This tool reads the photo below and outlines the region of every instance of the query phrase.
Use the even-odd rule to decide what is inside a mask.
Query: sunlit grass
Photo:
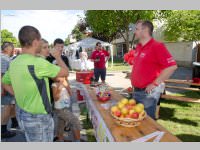
[[[175,135],[183,141],[188,142],[195,142],[200,141],[200,104],[198,103],[194,103],[184,102],[172,100],[162,100],[161,102],[160,115],[160,119],[156,121],[161,124],[163,126],[173,134]],[[194,98],[200,98],[199,93],[197,92],[186,92],[182,94],[182,96],[186,96]]]

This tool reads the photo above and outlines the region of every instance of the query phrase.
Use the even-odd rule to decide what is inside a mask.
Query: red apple
[[[133,90],[130,86],[127,90],[128,92],[132,92]]]
[[[121,115],[121,112],[117,110],[117,111],[114,112],[114,115],[118,117],[122,116]]]
[[[139,117],[139,113],[135,112],[132,114],[131,113],[131,117],[135,119],[138,119]]]

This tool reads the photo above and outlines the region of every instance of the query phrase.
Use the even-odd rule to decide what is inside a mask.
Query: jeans
[[[156,119],[156,110],[157,104],[159,100],[161,93],[154,90],[149,94],[144,91],[146,90],[141,90],[143,91],[134,91],[133,93],[133,97],[137,102],[138,103],[142,103],[144,105],[145,109],[145,110],[150,117],[154,119]]]
[[[16,107],[16,116],[20,127],[25,133],[25,135],[27,142],[53,142],[54,132],[54,122],[52,117],[51,114],[32,114],[24,111],[18,107]]]

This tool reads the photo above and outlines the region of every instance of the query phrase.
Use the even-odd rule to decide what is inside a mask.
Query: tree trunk
[[[125,53],[129,51],[129,27],[127,27],[126,30],[126,41],[125,39],[126,47],[126,52]]]
[[[198,44],[197,47],[197,60],[195,61],[200,62],[200,44]]]
[[[133,43],[135,38],[135,34],[133,34],[133,37],[131,43],[131,48],[133,48]]]

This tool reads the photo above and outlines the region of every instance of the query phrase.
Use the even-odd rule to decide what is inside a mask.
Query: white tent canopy
[[[112,44],[105,42],[102,41],[94,38],[89,38],[91,37],[87,38],[86,38],[82,40],[75,43],[69,45],[65,47],[67,51],[68,50],[76,50],[80,48],[80,47],[85,48],[92,48],[94,49],[97,42],[100,42],[102,46],[112,46]]]
[[[74,55],[71,57],[75,58],[75,52],[80,49],[81,46],[83,50],[84,49],[85,49],[89,48],[94,49],[96,45],[97,42],[100,42],[103,47],[107,47],[108,46],[110,50],[111,54],[111,59],[112,65],[113,67],[113,49],[112,44],[111,44],[107,42],[102,41],[94,38],[89,37],[75,43],[69,45],[65,47],[65,51],[74,51],[72,55]]]

